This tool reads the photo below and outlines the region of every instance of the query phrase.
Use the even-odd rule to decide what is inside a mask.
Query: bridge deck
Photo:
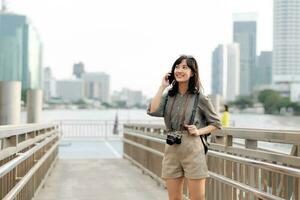
[[[156,182],[150,177],[142,174],[141,170],[134,166],[128,161],[124,159],[113,157],[115,158],[93,159],[66,159],[61,156],[57,162],[51,174],[47,179],[43,188],[39,192],[35,198],[35,200],[85,200],[97,200],[101,199],[110,200],[122,199],[126,200],[143,199],[143,200],[168,199],[166,189],[158,186]]]

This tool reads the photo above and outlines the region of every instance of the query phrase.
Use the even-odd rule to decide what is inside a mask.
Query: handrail
[[[136,133],[135,133],[131,131],[126,130],[126,133],[131,134],[129,135],[135,136],[146,139],[152,141],[164,144],[165,142],[165,140],[161,138],[153,137],[152,137],[149,135],[142,134]]]
[[[224,159],[249,165],[260,168],[270,170],[274,172],[276,172],[292,176],[295,176],[300,178],[300,169],[293,168],[291,167],[278,165],[270,163],[252,159],[248,158],[241,157],[215,151],[209,150],[208,152],[208,156],[209,155],[217,157],[224,158]]]
[[[224,130],[233,131],[237,130],[246,131],[264,132],[281,133],[299,133],[299,130],[293,129],[275,129],[257,128],[248,128],[242,127],[244,128],[230,127],[223,127]],[[135,127],[152,128],[158,128],[165,129],[165,125],[163,123],[161,124],[154,124],[136,123],[127,123],[126,126],[129,127]]]
[[[144,145],[134,142],[124,138],[123,141],[127,143],[135,146],[147,151],[155,154],[161,157],[163,157],[163,153],[159,151],[155,150],[152,149]]]
[[[253,194],[257,197],[259,198],[263,198],[265,200],[285,200],[282,198],[278,197],[271,194],[260,191],[259,190],[244,184],[239,182],[234,181],[226,177],[209,171],[209,176],[217,180],[226,184],[242,190],[246,192],[249,192]]]
[[[0,126],[0,159],[2,163],[0,167],[0,180],[2,184],[2,188],[0,188],[0,198],[9,199],[28,197],[32,198],[42,183],[57,159],[59,138],[60,137],[59,133],[60,133],[59,125],[55,123],[49,124],[34,124],[10,125]],[[34,184],[30,183],[34,182]]]
[[[36,146],[29,150],[24,153],[22,153],[16,158],[0,167],[0,178],[7,174],[8,173],[19,164],[28,158],[33,154],[44,146],[50,141],[54,139],[57,136],[55,135],[51,137],[46,139],[42,142],[40,143],[36,143]],[[55,133],[55,131],[51,131],[54,133]]]
[[[295,144],[299,145],[300,143],[300,131],[298,130],[275,130],[263,129],[257,128],[259,129],[237,128],[223,128],[223,130],[217,130],[213,132],[214,135],[219,136],[231,136],[234,138],[253,140],[268,142],[272,142],[290,144]],[[150,129],[161,129],[161,131],[164,131],[165,127],[163,124],[143,124],[129,123],[131,124],[127,124],[123,127],[128,128],[133,127],[137,128]],[[147,132],[149,131],[144,131]]]
[[[33,166],[30,170],[10,191],[2,200],[9,200],[14,199],[17,195],[22,189],[34,174],[46,160],[53,152],[58,146],[58,142],[57,142],[50,148],[52,149],[48,150],[46,154]]]
[[[221,157],[225,159],[253,166],[281,173],[288,175],[295,176],[300,178],[300,170],[290,167],[272,164],[270,163],[242,157],[231,155],[225,153],[217,152],[212,150],[208,150],[208,155],[214,156]],[[148,151],[156,154],[159,155],[156,150],[151,149],[151,151],[149,150],[150,148],[138,143],[130,141],[126,139],[122,140],[126,142],[141,148]],[[130,133],[131,132],[126,132],[126,134],[142,138],[153,141],[153,137],[145,135]],[[157,138],[154,140],[160,143],[164,143],[166,142],[162,139]],[[162,155],[164,154],[160,152]]]
[[[55,123],[51,124],[52,123],[46,124],[38,124],[32,123],[32,124],[14,125],[1,125],[0,128],[1,133],[0,135],[0,139],[3,138],[20,135],[21,134],[27,133],[39,130],[40,129],[45,129],[54,127],[59,126]]]

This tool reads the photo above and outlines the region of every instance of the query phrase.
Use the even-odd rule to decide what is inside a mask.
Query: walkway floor
[[[88,160],[78,159],[61,159],[57,161],[52,173],[47,180],[44,187],[35,198],[35,200],[110,200],[159,200],[168,199],[166,190],[159,186],[157,184],[152,178],[146,175],[142,174],[141,170],[134,166],[128,161],[124,159],[92,159]]]

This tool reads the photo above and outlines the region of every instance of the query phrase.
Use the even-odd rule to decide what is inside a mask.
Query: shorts
[[[200,179],[209,177],[207,164],[206,161],[206,157],[204,152],[204,148],[200,137],[192,135],[187,133],[182,134],[181,144],[176,144],[170,145],[166,144],[165,147],[164,155],[162,163],[162,178],[166,179],[169,178],[174,178],[185,177],[191,179]]]

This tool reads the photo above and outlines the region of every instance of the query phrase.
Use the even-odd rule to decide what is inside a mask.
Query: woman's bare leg
[[[183,194],[183,189],[184,177],[180,177],[178,178],[174,178],[164,179],[166,180],[166,184],[168,192],[169,200],[182,200]]]
[[[191,200],[205,200],[205,178],[201,179],[188,179],[188,183],[189,197]]]

